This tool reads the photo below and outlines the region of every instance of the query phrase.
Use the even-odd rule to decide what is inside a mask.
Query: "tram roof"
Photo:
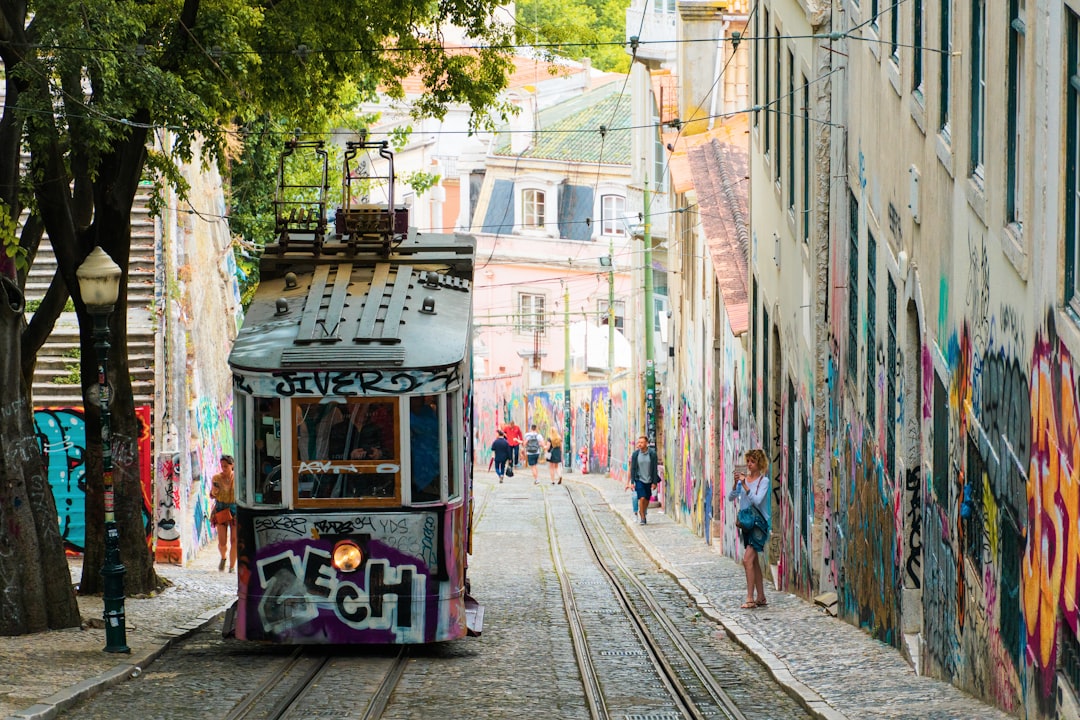
[[[258,372],[377,368],[384,369],[443,368],[462,362],[469,347],[472,307],[472,273],[476,242],[471,236],[433,234],[412,238],[385,257],[368,254],[348,256],[289,256],[263,259],[261,282],[228,359],[232,369]]]

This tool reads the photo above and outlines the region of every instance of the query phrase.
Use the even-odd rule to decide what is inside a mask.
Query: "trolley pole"
[[[643,218],[644,265],[643,272],[644,281],[645,325],[645,352],[646,358],[645,381],[646,416],[646,433],[650,446],[656,448],[655,379],[654,340],[655,332],[655,310],[652,263],[650,197],[647,178],[644,183],[643,192],[644,213]]]
[[[570,334],[569,288],[564,283],[564,351],[565,357],[564,380],[564,421],[563,462],[568,472],[572,469],[571,427],[572,415],[572,409],[570,395],[570,377],[572,366]],[[586,330],[586,344],[587,342],[587,328]]]

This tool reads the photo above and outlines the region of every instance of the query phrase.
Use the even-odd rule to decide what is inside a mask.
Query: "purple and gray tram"
[[[471,542],[471,333],[475,240],[462,234],[421,234],[408,228],[407,209],[394,205],[392,159],[384,143],[360,142],[347,146],[341,204],[331,214],[321,187],[306,195],[278,192],[276,241],[266,248],[260,263],[261,282],[229,357],[233,377],[237,494],[238,598],[231,621],[237,638],[289,644],[413,644],[446,641],[480,633],[483,612],[468,594],[467,557]],[[374,148],[382,157],[390,179],[387,205],[354,201],[352,185],[360,175],[349,163]],[[321,143],[289,142],[279,171],[284,188],[284,157],[301,151],[316,152],[327,163]]]

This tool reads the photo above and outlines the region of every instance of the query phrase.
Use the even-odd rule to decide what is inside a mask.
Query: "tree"
[[[19,264],[6,263],[4,291],[18,299],[45,231],[57,258],[58,273],[30,322],[5,316],[0,326],[0,352],[18,352],[18,362],[0,363],[0,372],[21,372],[19,383],[4,375],[2,409],[14,408],[29,421],[31,410],[29,391],[36,356],[70,294],[80,321],[82,374],[88,436],[87,549],[80,592],[100,592],[103,549],[101,466],[100,417],[96,404],[98,360],[90,337],[92,325],[78,290],[75,271],[94,246],[101,246],[123,270],[121,285],[126,288],[130,246],[130,213],[139,182],[145,175],[183,191],[177,161],[190,161],[200,138],[206,162],[222,161],[229,146],[241,141],[231,130],[257,118],[276,118],[285,132],[319,126],[328,110],[339,106],[342,98],[382,88],[392,96],[404,97],[400,80],[417,71],[429,89],[415,112],[440,117],[449,102],[466,102],[474,111],[474,123],[481,124],[505,87],[508,65],[502,27],[490,20],[498,0],[399,0],[391,7],[376,0],[277,2],[270,0],[0,0],[0,50],[6,93],[0,127],[0,204],[10,221],[23,217],[18,235],[4,243]],[[110,378],[116,511],[129,593],[151,592],[159,586],[142,527],[135,418],[127,355],[126,294],[122,291],[110,324]],[[52,494],[18,485],[27,478],[5,461],[0,470],[0,512],[8,512],[7,495],[31,495],[42,513],[48,513]],[[17,572],[0,562],[0,598],[32,586],[33,556],[19,555]],[[455,24],[483,44],[476,50],[453,54],[443,51],[440,27]],[[0,422],[0,444],[6,449],[26,446],[28,424]],[[35,513],[38,544],[58,543]],[[0,551],[15,544],[7,521],[0,529]],[[28,632],[39,624],[19,619],[3,631]],[[50,628],[71,621],[48,618]],[[60,572],[52,563],[43,570],[51,575]]]
[[[625,51],[626,12],[630,0],[524,0],[516,4],[517,38],[520,43],[548,46],[548,56],[575,57],[580,54],[589,57],[596,69],[615,72],[626,72],[630,65],[630,55]],[[558,47],[565,44],[565,49]]]

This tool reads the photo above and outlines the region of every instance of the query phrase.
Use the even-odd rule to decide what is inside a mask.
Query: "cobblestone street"
[[[1007,718],[1003,714],[943,683],[916,676],[896,651],[795,596],[770,590],[768,609],[738,610],[744,592],[742,568],[653,509],[647,527],[631,523],[629,495],[618,483],[599,476],[568,476],[574,491],[596,499],[644,549],[640,574],[655,574],[656,562],[693,598],[681,622],[687,626],[709,619],[719,621],[717,640],[731,638],[763,663],[753,687],[767,709],[793,701],[820,718]],[[572,719],[589,717],[559,590],[546,547],[545,501],[565,504],[568,487],[533,485],[527,474],[498,485],[493,474],[481,473],[476,480],[477,533],[470,571],[474,595],[486,608],[484,635],[421,652],[411,665],[384,717],[446,717],[509,718],[544,711],[546,716]],[[131,659],[106,655],[102,630],[63,631],[3,640],[0,651],[7,677],[0,699],[0,718],[112,718],[139,706],[139,717],[218,718],[285,654],[285,649],[220,639],[213,631],[221,626],[218,610],[230,600],[235,576],[216,572],[216,551],[209,547],[188,568],[159,567],[175,584],[158,598],[127,600]],[[325,702],[308,710],[308,717],[348,717],[353,715]],[[101,598],[81,598],[84,620],[101,616]],[[186,635],[184,650],[153,659],[167,640]],[[113,689],[60,715],[82,693],[93,696],[115,683]],[[769,701],[765,668],[785,694]],[[615,617],[609,608],[587,607],[593,618]],[[633,683],[633,659],[625,659],[626,683]],[[564,562],[583,565],[588,559],[565,555]],[[139,679],[129,679],[133,664],[140,666]],[[782,717],[790,710],[756,715]]]

